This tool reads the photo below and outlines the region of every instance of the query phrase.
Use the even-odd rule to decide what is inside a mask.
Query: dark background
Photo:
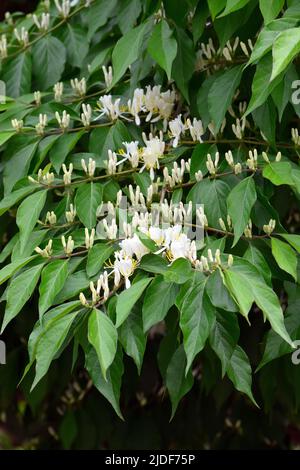
[[[0,18],[3,19],[5,12],[8,11],[12,12],[16,11],[29,12],[33,11],[38,3],[38,1],[32,0],[1,0],[0,3]]]

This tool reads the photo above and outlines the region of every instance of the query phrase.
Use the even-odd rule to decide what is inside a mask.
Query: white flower
[[[189,258],[190,251],[191,245],[191,241],[187,236],[186,234],[182,233],[178,236],[179,237],[172,241],[169,248],[169,252],[173,261],[179,258]]]
[[[185,129],[185,126],[181,119],[181,114],[180,114],[173,120],[169,122],[170,135],[174,138],[173,142],[173,146],[174,148],[177,147],[178,143],[182,133],[184,133]]]
[[[107,70],[106,66],[102,66],[102,68],[104,76],[105,83],[107,88],[111,88],[110,87],[113,81],[113,71],[112,66],[109,66]]]
[[[164,232],[161,228],[154,226],[150,226],[149,229],[148,233],[150,238],[159,246],[160,246],[163,244],[165,235],[164,236]]]
[[[131,257],[135,255],[138,260],[139,260],[146,254],[150,252],[150,251],[141,241],[137,235],[138,234],[134,234],[132,238],[127,238],[121,241],[120,246],[123,252],[127,255]]]
[[[146,136],[143,132],[143,137],[146,147],[143,148],[142,155],[143,162],[144,164],[140,171],[141,173],[145,168],[150,170],[150,176],[153,181],[154,177],[154,170],[155,168],[159,169],[159,158],[162,157],[165,149],[165,143],[163,140],[163,136],[161,132],[159,139],[158,137],[153,137],[151,133],[148,141]]]
[[[125,285],[127,290],[129,288],[131,284],[129,278],[134,272],[137,263],[129,256],[120,251],[115,253],[114,271],[115,275],[115,285],[119,285],[120,281],[120,276],[123,276],[125,279]]]
[[[139,113],[143,111],[145,111],[144,102],[144,90],[142,89],[136,89],[135,88],[134,93],[132,100],[128,100],[128,110],[131,115],[135,118],[135,121],[136,125],[140,125],[140,120]]]
[[[199,141],[201,144],[202,140],[201,136],[202,137],[204,133],[202,122],[201,120],[196,120],[198,119],[194,118],[192,124],[190,120],[191,119],[187,119],[187,126],[190,132],[193,141]]]
[[[150,121],[152,117],[152,115],[158,112],[158,104],[161,94],[160,89],[161,91],[161,85],[157,85],[152,88],[149,86],[146,87],[146,91],[144,99],[145,106],[147,111],[148,111],[148,114],[146,118],[146,122]]]
[[[117,119],[121,116],[120,105],[121,98],[116,99],[113,103],[112,96],[110,95],[105,95],[102,97],[100,97],[99,101],[99,105],[101,113],[100,113],[99,117],[106,116],[112,120],[113,121]]]
[[[126,148],[126,152],[125,152],[124,156],[130,163],[132,167],[133,168],[137,168],[139,163],[139,154],[138,141],[134,141],[130,142],[123,142],[123,144]]]

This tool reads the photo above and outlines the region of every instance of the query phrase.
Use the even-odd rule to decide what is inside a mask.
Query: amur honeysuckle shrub
[[[32,391],[47,373],[53,361],[59,361],[66,349],[73,349],[72,371],[84,353],[85,367],[94,384],[122,418],[119,402],[124,371],[124,353],[133,360],[140,374],[149,333],[160,327],[162,334],[157,363],[172,404],[172,417],[182,397],[195,385],[210,390],[227,375],[235,388],[258,406],[275,401],[275,371],[267,365],[285,355],[288,395],[297,382],[290,368],[291,356],[300,334],[298,263],[300,249],[299,220],[300,171],[299,164],[300,139],[297,126],[300,115],[297,75],[297,55],[300,50],[300,5],[298,0],[169,0],[161,1],[122,0],[42,1],[34,15],[7,15],[1,26],[0,55],[3,96],[0,117],[1,171],[1,235],[6,242],[0,255],[4,310],[1,339],[23,313],[28,300],[37,306],[36,320],[28,340],[28,360],[22,379],[34,368]],[[260,317],[265,321],[250,361],[240,334],[241,324],[250,334],[253,321]],[[261,390],[252,391],[252,372],[259,369]]]

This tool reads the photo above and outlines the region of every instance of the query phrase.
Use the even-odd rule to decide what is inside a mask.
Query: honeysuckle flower
[[[185,125],[182,121],[181,118],[181,114],[174,119],[169,122],[170,135],[173,139],[174,137],[173,144],[173,148],[177,147],[182,133],[184,133],[185,129],[186,129]]]
[[[42,13],[41,17],[39,19],[36,14],[33,14],[33,19],[35,24],[40,31],[46,31],[49,29],[50,21],[50,14],[48,13]]]
[[[100,111],[99,119],[103,116],[107,116],[110,120],[114,121],[119,118],[122,114],[121,110],[120,109],[120,103],[121,99],[119,98],[114,101],[112,100],[112,96],[110,95],[105,95],[102,97],[100,97],[98,104],[99,107],[101,112]]]
[[[70,204],[70,208],[69,211],[66,211],[65,214],[66,219],[68,223],[72,223],[75,219],[76,215],[76,208],[72,205],[74,204]]]
[[[58,111],[56,111],[55,116],[61,129],[64,131],[67,129],[68,129],[70,122],[70,115],[66,112],[68,111],[64,110],[61,117]]]
[[[139,260],[146,254],[150,252],[150,250],[142,243],[137,234],[134,234],[132,238],[125,238],[125,239],[121,241],[120,246],[122,250],[123,253],[131,257],[134,256]]]
[[[55,225],[57,221],[57,219],[56,214],[52,211],[48,211],[46,215],[45,224]]]
[[[270,219],[269,223],[264,225],[263,226],[263,230],[266,234],[270,236],[274,230],[276,225],[276,220],[272,219]]]
[[[173,261],[179,258],[189,258],[190,256],[191,245],[191,241],[187,236],[186,234],[182,233],[181,233],[177,235],[179,236],[175,236],[171,242],[168,248],[168,252],[167,253],[170,260]]]
[[[160,85],[157,85],[153,87],[149,86],[146,87],[146,92],[144,96],[144,102],[146,109],[148,112],[148,114],[146,118],[146,122],[150,121],[152,118],[153,114],[157,113],[158,111],[158,103],[160,98],[161,92],[160,93],[161,87]]]
[[[61,4],[59,0],[54,0],[56,7],[60,15],[61,16],[65,19],[68,17],[70,12],[71,6],[70,0],[62,0]]]
[[[90,234],[88,228],[85,228],[85,245],[87,250],[88,250],[92,248],[94,244],[95,234],[95,229],[93,228]]]
[[[92,108],[90,104],[85,105],[83,102],[82,107],[81,120],[85,128],[88,128],[90,125],[92,117]]]
[[[121,276],[124,277],[125,281],[125,286],[127,290],[131,285],[129,278],[134,272],[136,268],[137,264],[137,263],[133,258],[129,256],[124,254],[125,253],[121,251],[115,253],[114,271],[115,277],[115,285],[118,286],[120,282],[121,278]]]
[[[150,176],[153,182],[154,178],[154,168],[159,169],[159,159],[163,156],[165,148],[165,143],[163,140],[163,136],[161,132],[159,137],[153,137],[151,133],[148,140],[143,132],[143,138],[146,145],[143,149],[142,154],[142,159],[144,164],[139,172],[142,172],[145,168],[150,171]]]
[[[37,125],[36,123],[36,131],[38,135],[43,135],[46,127],[47,125],[48,117],[47,119],[47,114],[39,114],[39,121]]]
[[[73,79],[72,78],[70,82],[74,92],[80,97],[81,97],[85,96],[87,89],[87,85],[86,80],[84,77],[80,80],[77,78]]]
[[[5,34],[2,34],[0,40],[0,58],[3,59],[7,58],[7,38]]]
[[[109,226],[108,221],[104,219],[102,223],[105,231],[106,231],[107,238],[113,240],[117,238],[118,227],[117,226],[115,218],[114,220],[113,218]]]
[[[110,87],[113,81],[113,71],[112,66],[109,66],[107,70],[106,66],[102,66],[102,69],[104,76],[105,83],[107,88],[111,88]]]
[[[65,164],[62,165],[63,173],[64,173],[63,177],[64,183],[66,186],[71,184],[72,180],[73,165],[74,164],[70,163],[68,170]]]
[[[137,168],[139,164],[139,160],[141,152],[138,147],[138,141],[134,141],[130,142],[122,142],[126,149],[126,152],[120,154],[124,155],[124,159],[128,160],[133,168]]]
[[[41,247],[36,247],[35,250],[35,252],[39,254],[43,257],[46,258],[50,258],[52,254],[52,246],[53,242],[51,238],[48,242],[47,246],[43,249],[39,248]]]
[[[138,88],[134,90],[134,94],[132,100],[130,99],[127,104],[128,108],[128,112],[134,117],[136,125],[140,126],[140,120],[139,113],[146,110],[144,106],[144,90]]]
[[[55,101],[60,102],[63,94],[64,88],[64,84],[61,82],[59,82],[55,84],[53,88]]]
[[[74,249],[75,243],[71,236],[69,236],[67,242],[66,241],[65,236],[62,236],[61,239],[62,244],[65,252],[67,256],[71,255]]]
[[[12,126],[16,132],[21,132],[23,130],[23,126],[24,124],[23,120],[13,119],[11,121]]]
[[[22,27],[20,33],[19,31],[16,27],[14,30],[14,34],[16,38],[21,45],[26,46],[29,44],[29,34],[25,27]]]
[[[201,144],[202,142],[202,136],[204,135],[204,131],[202,123],[202,121],[195,118],[194,118],[192,124],[190,119],[187,119],[186,124],[186,125],[189,130],[193,141],[199,141]]]
[[[87,176],[92,177],[94,176],[96,168],[96,161],[91,158],[89,158],[88,162],[88,166],[83,158],[82,160],[81,158],[81,165],[83,169]]]

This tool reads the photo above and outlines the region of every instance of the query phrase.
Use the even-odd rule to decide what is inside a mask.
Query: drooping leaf
[[[251,366],[248,358],[246,354],[243,349],[239,346],[237,346],[231,357],[230,362],[227,368],[227,374],[230,379],[237,390],[241,392],[246,394],[255,405],[258,406],[253,396],[251,388],[252,386],[252,375]]]
[[[163,19],[154,28],[148,44],[148,50],[153,59],[164,69],[167,75],[169,80],[171,76],[172,65],[177,53],[177,43],[172,31],[169,26],[167,22]]]
[[[7,302],[6,306],[5,313],[2,325],[1,334],[12,319],[16,317],[26,303],[30,298],[38,282],[42,268],[43,268],[43,263],[26,270],[18,276],[14,278],[9,286],[7,293]]]
[[[254,204],[257,198],[257,196],[254,182],[253,177],[249,177],[244,179],[237,185],[233,189],[230,193],[227,199],[228,214],[230,215],[233,224],[234,232],[234,239],[233,246],[236,244],[243,233],[246,226],[250,218],[251,211]]]
[[[58,259],[49,263],[44,269],[42,273],[41,279],[41,283],[39,289],[39,315],[42,319],[43,314],[52,306],[57,295],[63,288],[68,275],[68,260],[62,260]]]
[[[152,326],[159,322],[163,320],[171,307],[175,303],[175,299],[178,292],[179,287],[174,283],[164,281],[162,276],[156,276],[152,281],[150,285],[147,289],[144,300],[142,311],[143,318],[144,332],[148,331]]]
[[[95,349],[96,350],[102,373],[106,380],[106,373],[113,361],[116,355],[118,334],[116,329],[109,317],[99,310],[94,308],[89,316],[88,327],[88,339]]]
[[[138,300],[141,296],[151,280],[151,278],[145,278],[138,281],[131,285],[129,289],[124,290],[117,298],[116,311],[116,327],[118,328],[126,319],[130,313],[133,307]]]
[[[22,252],[29,238],[31,233],[35,226],[42,210],[45,204],[47,195],[47,191],[39,191],[27,197],[21,204],[18,209],[17,213],[16,222],[19,228],[20,232],[20,246]]]
[[[34,44],[32,49],[33,63],[33,71],[37,85],[39,90],[46,90],[51,86],[52,86],[60,80],[65,66],[66,58],[66,50],[62,42],[52,35],[47,35]]]
[[[192,387],[194,379],[190,369],[187,374],[185,373],[186,369],[186,359],[185,352],[182,345],[180,345],[173,355],[169,363],[166,373],[166,386],[168,390],[170,397],[172,405],[172,410],[171,419],[173,418],[179,403],[182,397],[187,394]]]
[[[103,186],[99,183],[95,183],[91,182],[82,185],[78,188],[75,199],[75,203],[78,216],[82,223],[89,229],[91,229],[95,227],[97,220],[97,209],[102,202]]]
[[[297,254],[291,246],[284,242],[276,238],[272,237],[271,242],[272,253],[276,261],[280,268],[289,273],[295,280],[297,283]]]

